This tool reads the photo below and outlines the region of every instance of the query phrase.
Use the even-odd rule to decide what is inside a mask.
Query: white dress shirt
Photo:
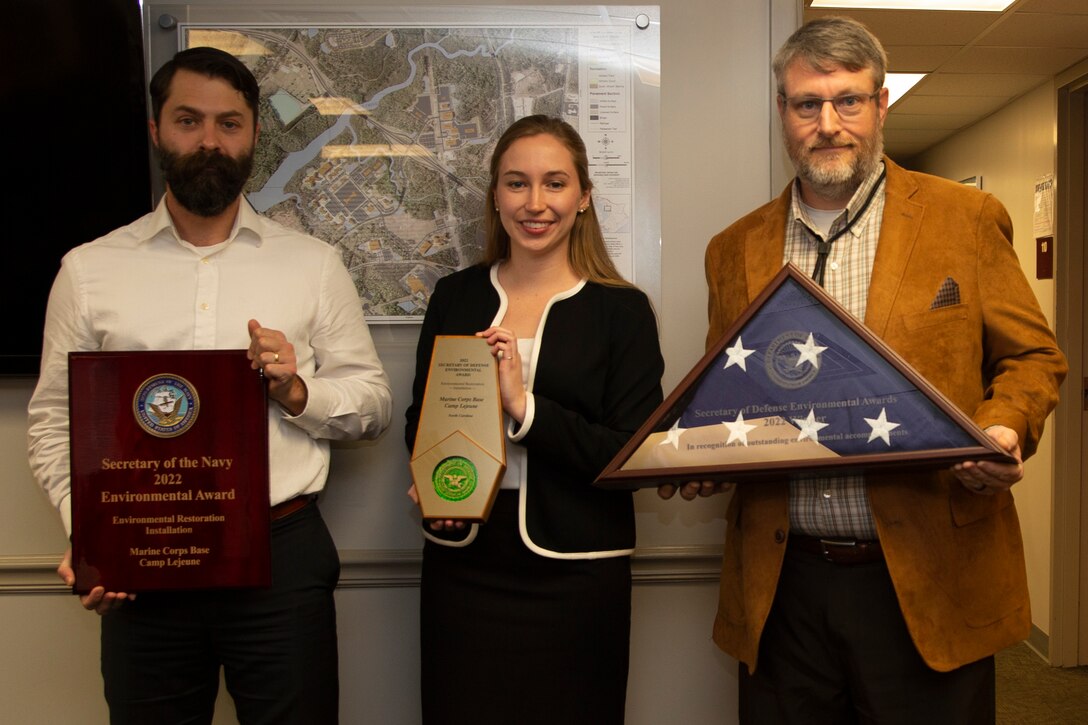
[[[232,231],[225,243],[201,248],[180,240],[164,201],[150,214],[95,241],[73,249],[64,258],[49,298],[44,334],[41,375],[29,406],[29,453],[32,472],[60,512],[66,529],[71,534],[69,462],[67,354],[71,351],[240,349],[249,347],[248,319],[256,319],[264,327],[282,331],[295,348],[298,374],[308,389],[307,406],[297,417],[273,402],[269,408],[270,499],[272,505],[323,489],[329,468],[329,439],[346,440],[377,437],[390,422],[391,391],[362,314],[357,292],[336,251],[329,245],[261,217],[243,200]]]

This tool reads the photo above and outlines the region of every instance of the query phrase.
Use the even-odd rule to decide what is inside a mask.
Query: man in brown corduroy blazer
[[[1034,452],[1067,367],[1014,255],[1010,217],[994,196],[952,182],[905,170],[882,155],[887,92],[883,87],[886,58],[878,41],[860,24],[844,18],[822,18],[799,29],[774,59],[785,143],[799,175],[777,199],[743,217],[711,240],[705,257],[710,299],[708,345],[713,345],[786,261],[819,269],[826,289],[1015,457],[1018,463],[966,462],[936,473],[883,474],[737,485],[727,513],[728,529],[714,639],[723,650],[740,660],[741,722],[994,722],[993,653],[1028,636],[1031,623],[1020,528],[1010,487],[1024,475],[1020,461]],[[685,499],[715,491],[711,484],[689,484],[680,490]]]

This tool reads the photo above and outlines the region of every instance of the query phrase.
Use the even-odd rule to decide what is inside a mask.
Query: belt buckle
[[[856,539],[827,539],[821,537],[819,540],[823,557],[827,562],[836,563],[836,559],[832,552],[835,551],[837,546],[839,551],[844,547],[856,547],[858,543]]]

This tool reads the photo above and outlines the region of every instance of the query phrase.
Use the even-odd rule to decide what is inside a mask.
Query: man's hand
[[[967,461],[954,465],[952,469],[954,474],[964,487],[975,493],[982,495],[992,495],[1000,491],[1008,490],[1014,484],[1022,479],[1024,471],[1017,433],[1007,427],[996,425],[987,428],[985,432],[1004,450],[1015,459],[1015,463],[1003,463],[992,461]]]
[[[92,589],[90,593],[80,596],[81,606],[90,611],[95,611],[101,616],[121,606],[126,600],[133,600],[137,597],[135,593],[114,592],[107,592],[103,587],[99,586]],[[57,574],[67,586],[72,587],[75,582],[75,575],[72,566],[72,552],[70,546],[66,551],[57,570]]]
[[[689,501],[699,497],[707,497],[732,490],[734,483],[717,483],[709,481],[702,482],[688,482],[679,487],[673,484],[666,484],[659,486],[657,490],[660,498],[668,500],[679,490],[681,498]]]
[[[248,323],[250,344],[247,355],[253,369],[261,369],[268,381],[268,393],[270,398],[279,403],[292,415],[296,416],[302,413],[308,400],[308,392],[304,383],[297,375],[297,362],[293,345],[289,342],[281,331],[261,327],[257,320],[251,319]]]

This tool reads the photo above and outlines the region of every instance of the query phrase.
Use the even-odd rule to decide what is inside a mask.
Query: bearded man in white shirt
[[[153,118],[148,124],[168,190],[153,213],[67,254],[51,291],[44,336],[41,376],[29,407],[30,467],[71,531],[69,460],[67,355],[71,351],[247,348],[252,367],[262,369],[268,385],[272,572],[272,586],[263,590],[121,593],[97,587],[80,599],[84,607],[102,614],[102,670],[112,723],[172,723],[210,721],[222,666],[241,723],[335,723],[338,716],[337,642],[333,593],[339,574],[338,554],[314,501],[328,477],[329,441],[378,437],[390,420],[391,391],[362,315],[357,292],[337,253],[328,245],[260,217],[240,196],[251,170],[258,134],[259,87],[251,72],[233,56],[213,48],[194,48],[179,53],[156,73],[150,84]],[[69,549],[57,571],[67,585],[74,582]]]

